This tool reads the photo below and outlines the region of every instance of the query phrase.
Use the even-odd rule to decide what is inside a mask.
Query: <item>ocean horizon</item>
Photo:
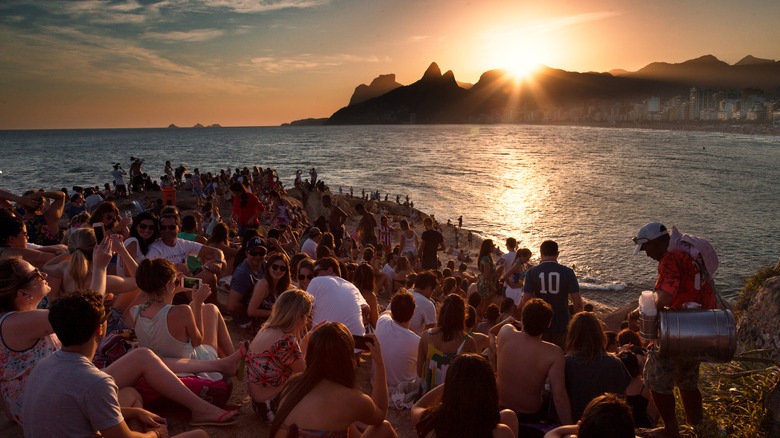
[[[624,305],[644,289],[653,288],[656,263],[642,254],[633,257],[632,235],[647,222],[658,221],[709,240],[719,253],[721,265],[715,276],[718,291],[733,300],[744,282],[759,266],[776,264],[780,245],[780,223],[775,206],[780,199],[775,186],[780,179],[780,137],[707,132],[536,125],[372,125],[362,126],[171,128],[144,128],[0,131],[0,145],[4,158],[0,167],[0,187],[18,193],[33,188],[57,189],[77,185],[100,185],[111,180],[111,165],[118,161],[128,170],[130,155],[146,159],[142,169],[156,179],[162,174],[165,160],[204,172],[255,165],[276,168],[283,183],[291,188],[296,170],[314,167],[333,193],[378,191],[390,200],[408,195],[416,208],[433,215],[442,223],[464,216],[464,227],[495,241],[503,250],[506,237],[514,237],[537,256],[540,242],[554,238],[561,247],[560,263],[575,267],[586,297],[614,306]]]

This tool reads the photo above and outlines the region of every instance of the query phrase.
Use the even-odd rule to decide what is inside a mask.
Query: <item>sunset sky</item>
[[[224,126],[274,125],[308,117],[326,117],[347,104],[355,87],[381,74],[395,73],[397,81],[406,85],[418,80],[433,60],[443,71],[452,70],[458,81],[475,83],[483,71],[531,62],[572,71],[606,71],[618,68],[635,71],[653,61],[680,62],[708,54],[732,64],[749,54],[761,58],[780,59],[780,47],[776,37],[780,22],[780,0],[658,0],[654,1],[596,0],[570,1],[348,0],[241,0],[83,1],[3,0],[0,4],[0,129],[164,127],[173,122],[179,126],[219,123]]]

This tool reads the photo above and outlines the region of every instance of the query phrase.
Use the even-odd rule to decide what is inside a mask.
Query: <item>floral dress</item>
[[[11,350],[2,338],[2,333],[0,329],[0,393],[14,420],[21,425],[22,421],[23,395],[26,381],[37,362],[60,349],[60,343],[56,335],[52,334],[41,338],[31,347],[22,351]],[[8,312],[0,317],[0,328],[7,317],[16,312]]]

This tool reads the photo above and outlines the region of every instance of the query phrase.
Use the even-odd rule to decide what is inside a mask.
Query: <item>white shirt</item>
[[[394,273],[394,268],[389,265],[390,264],[385,264],[382,270],[382,272],[386,275],[392,280]]]
[[[151,244],[147,253],[147,258],[164,258],[174,263],[175,264],[186,263],[187,256],[197,256],[203,246],[202,244],[177,238],[174,247],[167,246],[161,239]]]
[[[317,260],[316,254],[317,242],[309,238],[302,244],[301,251],[307,254],[313,260]]]
[[[387,386],[395,386],[405,382],[414,381],[417,377],[417,360],[420,337],[409,329],[403,327],[393,320],[390,314],[386,312],[379,316],[375,332],[381,346],[386,372]]]
[[[513,262],[516,256],[516,253],[517,252],[513,251],[506,254],[505,254],[500,258],[499,265],[504,267],[504,272],[507,272],[512,265]]]
[[[435,305],[427,298],[413,289],[411,292],[415,301],[415,308],[414,313],[410,321],[410,329],[419,336],[425,329],[425,325],[436,324],[436,310]],[[391,310],[391,306],[389,304],[386,310]]]
[[[365,335],[365,330],[362,320],[362,306],[368,307],[367,303],[356,287],[351,283],[339,277],[331,276],[313,277],[306,291],[314,298],[313,307],[313,326],[323,321],[334,322],[339,322],[345,325],[353,335]]]

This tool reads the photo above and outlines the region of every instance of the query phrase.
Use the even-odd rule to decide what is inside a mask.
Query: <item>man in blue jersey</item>
[[[542,340],[556,344],[564,350],[568,323],[570,318],[569,311],[569,295],[573,303],[575,313],[583,312],[583,303],[579,291],[578,281],[573,270],[558,263],[558,245],[555,241],[547,240],[540,245],[541,263],[527,271],[523,288],[523,295],[521,303],[517,308],[522,309],[526,302],[534,298],[541,298],[552,306],[554,313],[550,327],[545,331]]]

